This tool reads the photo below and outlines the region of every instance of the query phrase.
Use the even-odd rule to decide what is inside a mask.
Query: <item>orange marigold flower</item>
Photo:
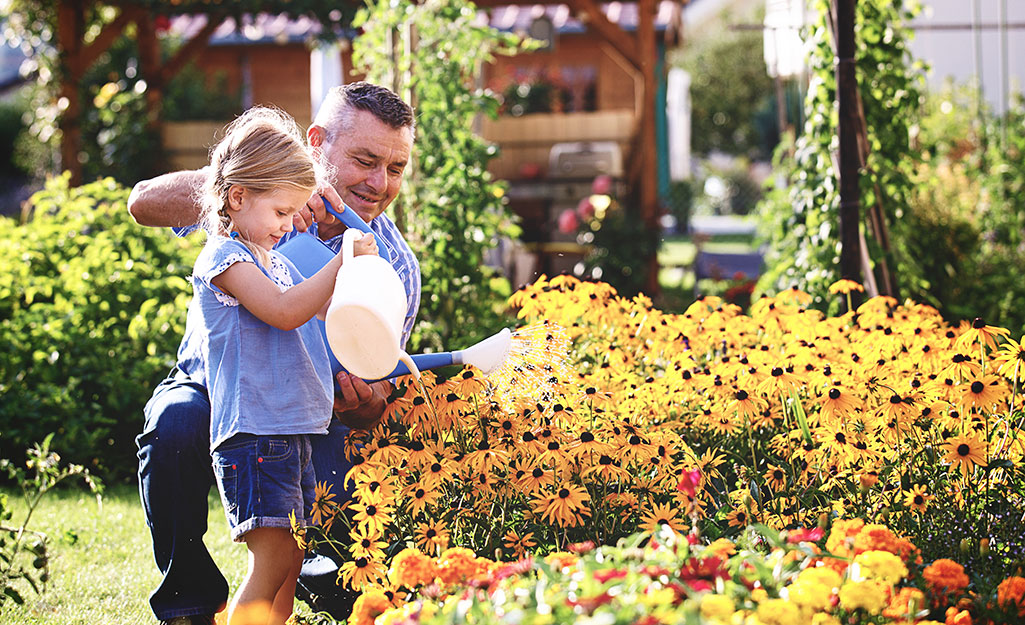
[[[958,594],[969,584],[969,578],[964,572],[962,565],[949,559],[942,558],[937,560],[923,570],[923,576],[933,590],[938,594]]]
[[[997,592],[998,605],[1005,609],[1011,608],[1013,603],[1018,606],[1018,616],[1025,616],[1025,578],[1018,576],[1010,576],[998,585]]]
[[[973,625],[973,621],[970,614],[967,610],[960,610],[956,607],[952,606],[946,609],[944,625]]]
[[[909,621],[914,619],[917,614],[925,605],[925,594],[919,589],[911,587],[903,587],[897,592],[890,601],[888,607],[883,610],[883,615],[889,618]]]
[[[850,519],[848,520],[840,519],[833,523],[830,533],[826,543],[826,549],[830,552],[838,555],[842,555],[846,553],[853,547],[854,539],[864,526],[864,521],[860,519]]]
[[[394,584],[412,589],[420,585],[432,583],[437,574],[437,566],[433,560],[414,548],[406,548],[401,551],[393,558],[389,574],[389,578]]]
[[[379,589],[371,589],[361,594],[355,601],[349,621],[350,625],[373,625],[377,617],[393,607],[391,602],[383,591]]]
[[[896,554],[899,553],[899,545],[897,536],[886,526],[877,524],[868,524],[863,527],[859,533],[855,536],[853,545],[855,553],[858,554],[868,551],[885,551]]]
[[[449,585],[464,583],[482,574],[486,574],[490,568],[486,560],[478,559],[476,555],[472,550],[461,547],[453,547],[445,550],[439,558],[437,563],[438,569],[438,577],[444,584]]]

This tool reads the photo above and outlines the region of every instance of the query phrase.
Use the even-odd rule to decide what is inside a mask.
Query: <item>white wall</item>
[[[1018,28],[1008,28],[1006,32],[1006,58],[1001,50],[999,29],[989,27],[980,29],[981,51],[980,59],[982,86],[986,99],[993,111],[999,113],[1004,111],[1001,88],[1003,70],[1002,65],[1006,59],[1007,84],[1010,91],[1021,92],[1025,86],[1025,0],[923,0],[923,13],[911,23],[917,27],[911,49],[915,58],[927,62],[932,68],[927,80],[931,88],[938,89],[947,78],[952,78],[959,84],[968,84],[976,74],[976,44],[971,28],[974,14],[973,5],[977,2],[980,16],[979,23],[985,26],[994,26],[998,23],[1001,1],[1006,5],[1006,22],[1010,25],[1018,24]],[[934,30],[927,27],[938,25],[961,25],[965,28]]]

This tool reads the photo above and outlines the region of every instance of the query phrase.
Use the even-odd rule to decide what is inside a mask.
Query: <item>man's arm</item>
[[[201,208],[198,202],[199,192],[206,178],[206,169],[174,172],[138,182],[132,189],[128,202],[128,209],[134,220],[141,225],[157,227],[182,227],[196,224],[199,220]]]

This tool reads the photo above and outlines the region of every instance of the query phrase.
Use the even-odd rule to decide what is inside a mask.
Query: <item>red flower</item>
[[[677,486],[677,490],[685,493],[690,497],[694,497],[696,493],[696,489],[700,485],[701,479],[701,474],[700,469],[695,469],[690,471],[685,470],[681,471],[681,479]]]
[[[598,607],[613,600],[612,597],[608,592],[603,592],[593,597],[583,597],[577,600],[566,598],[566,604],[574,608],[578,607],[588,614],[591,614]]]
[[[654,579],[664,575],[669,577],[670,571],[664,567],[651,565],[647,565],[642,567],[640,572],[645,575]]]
[[[586,541],[570,544],[567,549],[571,552],[579,554],[584,553],[590,552],[594,549],[596,545],[593,541],[588,540]]]
[[[570,234],[576,231],[579,225],[579,222],[576,213],[573,209],[566,209],[558,216],[558,229],[561,233]]]
[[[787,539],[788,543],[795,544],[803,542],[818,542],[824,535],[824,529],[817,527],[812,529],[800,529],[788,531]]]
[[[615,569],[604,570],[596,571],[594,574],[594,579],[600,583],[604,583],[610,580],[626,578],[627,570]]]
[[[718,557],[713,556],[706,558],[692,558],[685,563],[681,569],[680,574],[681,579],[686,581],[697,580],[708,580],[713,581],[717,579],[728,579],[730,575],[725,566],[725,561]]]

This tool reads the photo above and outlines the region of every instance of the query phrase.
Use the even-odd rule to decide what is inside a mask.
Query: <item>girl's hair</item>
[[[209,233],[229,236],[233,230],[228,201],[229,189],[236,184],[257,195],[285,187],[312,192],[327,178],[323,164],[314,159],[306,145],[301,130],[290,116],[276,108],[254,106],[225,127],[225,136],[211,149],[209,171],[202,192],[202,214],[203,224]],[[247,240],[240,232],[237,239],[253,252],[261,264],[267,265],[268,256],[263,248]]]

